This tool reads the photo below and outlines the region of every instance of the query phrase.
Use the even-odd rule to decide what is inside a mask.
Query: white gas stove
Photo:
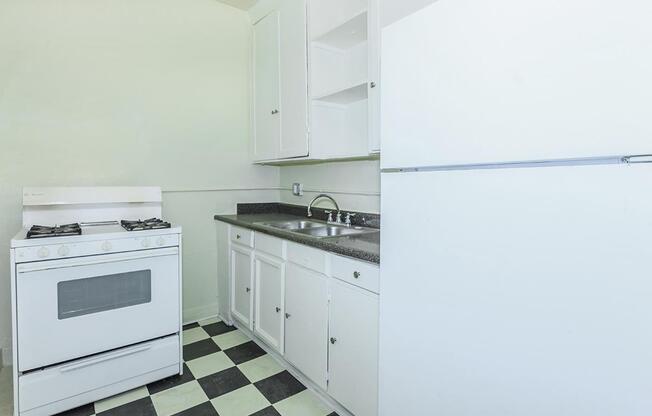
[[[158,219],[161,215],[161,192],[159,188],[25,188],[23,199],[23,228],[11,242],[14,368],[15,415],[48,415],[60,412],[182,372],[181,309],[181,228]]]

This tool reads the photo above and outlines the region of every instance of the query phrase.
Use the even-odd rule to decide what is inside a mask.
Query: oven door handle
[[[64,366],[60,367],[60,372],[64,373],[76,370],[95,365],[108,361],[146,351],[152,348],[152,344],[147,344],[149,345],[140,346],[136,348],[128,350],[125,350],[118,352],[91,359],[85,361]]]
[[[17,265],[16,269],[18,273],[23,273],[55,269],[94,265],[147,258],[152,258],[164,256],[179,255],[178,247],[171,247],[165,248],[132,252],[111,254],[86,257],[55,260],[21,264]]]

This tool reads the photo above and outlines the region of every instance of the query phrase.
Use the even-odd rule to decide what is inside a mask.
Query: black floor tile
[[[183,330],[191,329],[192,328],[198,327],[200,326],[196,321],[195,323],[191,323],[189,324],[183,325]]]
[[[250,415],[251,416],[281,416],[279,412],[274,408],[274,407],[270,406]]]
[[[266,397],[269,402],[273,404],[296,394],[306,389],[306,387],[295,378],[287,371],[282,372],[270,377],[254,383],[255,387]]]
[[[147,387],[150,395],[157,393],[193,380],[195,380],[191,372],[184,363],[183,371],[183,375],[174,375],[158,381],[148,384]]]
[[[224,350],[225,354],[237,365],[241,364],[266,354],[266,352],[253,341],[249,341],[240,345]]]
[[[252,383],[244,375],[236,366],[217,373],[198,379],[200,385],[210,400],[211,399],[220,396]]]
[[[237,328],[233,326],[230,326],[221,321],[220,322],[209,324],[201,327],[211,336],[215,336],[236,330]]]
[[[206,402],[199,405],[195,406],[191,408],[175,414],[174,416],[219,416],[217,412],[213,406],[210,402]]]
[[[333,412],[328,415],[326,416],[337,416],[339,415],[335,412]]]
[[[206,339],[200,341],[183,346],[183,355],[184,361],[188,361],[210,354],[221,351],[215,342],[211,339]]]
[[[98,416],[157,416],[155,409],[150,397],[147,397],[128,403],[106,411],[99,413]]]
[[[75,408],[68,411],[57,414],[57,416],[90,416],[95,414],[94,405],[93,403],[86,405]]]

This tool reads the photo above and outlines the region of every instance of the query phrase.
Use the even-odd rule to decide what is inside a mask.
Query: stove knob
[[[50,253],[49,249],[45,247],[41,247],[37,252],[37,254],[39,258],[43,258],[48,257]]]
[[[60,256],[65,256],[69,255],[70,251],[69,247],[65,246],[61,246],[58,250],[59,257]]]
[[[146,248],[150,246],[150,240],[146,238],[142,240],[141,239],[141,243],[142,247]]]
[[[163,246],[165,242],[165,240],[161,237],[160,237],[156,240],[156,244],[159,246]]]
[[[112,248],[112,244],[108,241],[106,241],[102,243],[101,248],[104,251],[110,251]]]

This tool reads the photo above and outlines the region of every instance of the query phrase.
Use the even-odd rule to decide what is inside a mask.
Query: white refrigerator
[[[380,416],[652,416],[652,162],[652,117],[652,3],[640,0],[605,1],[601,0],[441,0],[384,29],[382,56],[382,204],[379,395]]]

